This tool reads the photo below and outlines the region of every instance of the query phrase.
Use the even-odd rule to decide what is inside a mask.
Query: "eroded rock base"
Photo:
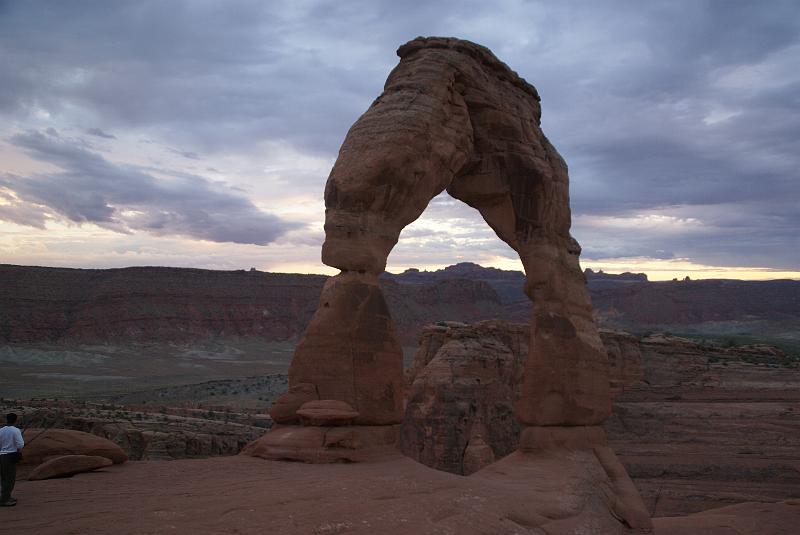
[[[295,461],[316,464],[347,462],[364,462],[399,456],[396,446],[399,432],[399,424],[385,426],[339,426],[333,427],[311,426],[276,426],[262,437],[245,447],[241,454],[271,460]]]
[[[564,495],[564,488],[600,489],[592,492],[593,499],[601,498],[614,518],[626,526],[641,533],[650,533],[654,527],[639,494],[614,452],[608,445],[606,434],[602,427],[596,426],[564,427],[555,426],[551,427],[527,427],[522,432],[518,451],[476,473],[472,477],[504,478],[524,484],[525,478],[544,478],[543,490],[547,490],[548,476],[555,484],[548,490],[557,495]],[[568,492],[576,508],[584,506],[579,502],[589,498],[588,494]],[[548,474],[547,467],[558,463],[560,473]],[[580,513],[576,513],[568,522],[582,522]],[[556,481],[563,485],[566,477],[566,486],[559,490],[555,486]]]

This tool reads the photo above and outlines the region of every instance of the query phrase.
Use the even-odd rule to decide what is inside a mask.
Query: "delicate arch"
[[[450,195],[476,208],[499,237],[519,253],[526,273],[526,292],[535,302],[531,320],[532,341],[516,415],[526,425],[590,425],[602,422],[610,413],[607,359],[591,316],[591,306],[578,260],[580,248],[571,236],[567,165],[541,131],[539,95],[532,87],[485,48],[466,41],[444,38],[418,38],[399,48],[400,64],[391,72],[382,94],[348,132],[325,188],[326,219],[322,261],[343,271],[326,284],[319,307],[296,351],[290,370],[290,385],[313,383],[320,398],[345,400],[359,411],[359,424],[399,423],[402,415],[402,353],[377,279],[403,228],[421,216],[431,199],[446,189]]]

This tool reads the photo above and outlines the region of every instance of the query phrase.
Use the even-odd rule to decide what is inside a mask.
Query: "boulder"
[[[80,473],[91,471],[113,465],[114,464],[110,459],[101,456],[79,455],[66,455],[53,458],[37,466],[28,476],[28,480],[34,481],[54,478],[67,477]]]
[[[120,446],[111,441],[95,435],[79,431],[60,429],[45,429],[29,428],[24,431],[24,437],[26,445],[23,451],[23,465],[38,465],[49,459],[66,455],[100,456],[109,459],[115,464],[123,463],[127,460],[127,456]]]

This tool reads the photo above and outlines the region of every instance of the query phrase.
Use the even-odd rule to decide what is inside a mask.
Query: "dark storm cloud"
[[[114,135],[105,132],[99,128],[90,128],[86,130],[86,133],[90,135],[107,139],[118,139]]]
[[[56,116],[70,115],[73,109],[85,109],[102,118],[104,128],[154,127],[202,148],[230,148],[269,138],[288,139],[310,150],[334,150],[349,125],[382,87],[383,69],[365,77],[374,67],[349,63],[342,50],[326,58],[326,43],[313,41],[314,32],[306,36],[301,26],[304,9],[287,3],[253,1],[232,3],[144,1],[140,2],[8,3],[0,19],[0,69],[7,78],[2,85],[10,89],[0,92],[0,109],[20,117],[42,108]],[[348,51],[352,61],[357,61],[361,53],[356,49]]]
[[[45,110],[57,125],[93,124],[98,133],[139,130],[163,144],[167,138],[185,158],[257,151],[260,141],[286,142],[298,151],[333,157],[348,127],[379,93],[386,76],[396,62],[395,47],[416,35],[454,35],[483,43],[538,88],[543,100],[543,128],[570,164],[575,231],[588,253],[690,258],[698,261],[797,268],[800,264],[797,200],[800,196],[800,6],[795,0],[763,2],[724,0],[571,2],[453,1],[408,3],[392,1],[305,2],[164,2],[154,0],[131,2],[0,2],[0,114],[21,124]],[[698,221],[693,225],[610,227],[591,222],[593,217],[613,215],[632,218],[649,213],[675,213]],[[78,217],[111,218],[103,204],[91,202],[94,192],[106,199],[107,193],[87,190],[63,200],[62,213]],[[294,187],[311,184],[321,190],[325,176],[299,173],[286,181]],[[42,197],[59,174],[30,177]],[[106,163],[120,172],[142,173],[159,184],[159,175]],[[153,209],[148,224],[161,225]],[[445,214],[447,204],[432,207]]]
[[[205,240],[266,245],[298,226],[260,210],[238,192],[195,175],[170,173],[157,176],[151,171],[138,167],[113,163],[87,148],[84,142],[34,131],[12,136],[10,143],[26,151],[32,158],[59,167],[59,171],[23,177],[8,175],[0,178],[0,185],[13,194],[18,201],[0,211],[0,217],[18,223],[42,228],[45,210],[77,223],[92,223],[120,232],[142,230],[158,235],[182,235]]]

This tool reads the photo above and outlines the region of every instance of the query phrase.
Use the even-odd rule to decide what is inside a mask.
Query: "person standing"
[[[10,413],[6,415],[7,424],[0,429],[0,506],[14,506],[18,502],[10,496],[15,485],[16,473],[16,465],[21,458],[21,451],[24,446],[24,442],[21,431],[14,425],[18,419],[16,413]]]

